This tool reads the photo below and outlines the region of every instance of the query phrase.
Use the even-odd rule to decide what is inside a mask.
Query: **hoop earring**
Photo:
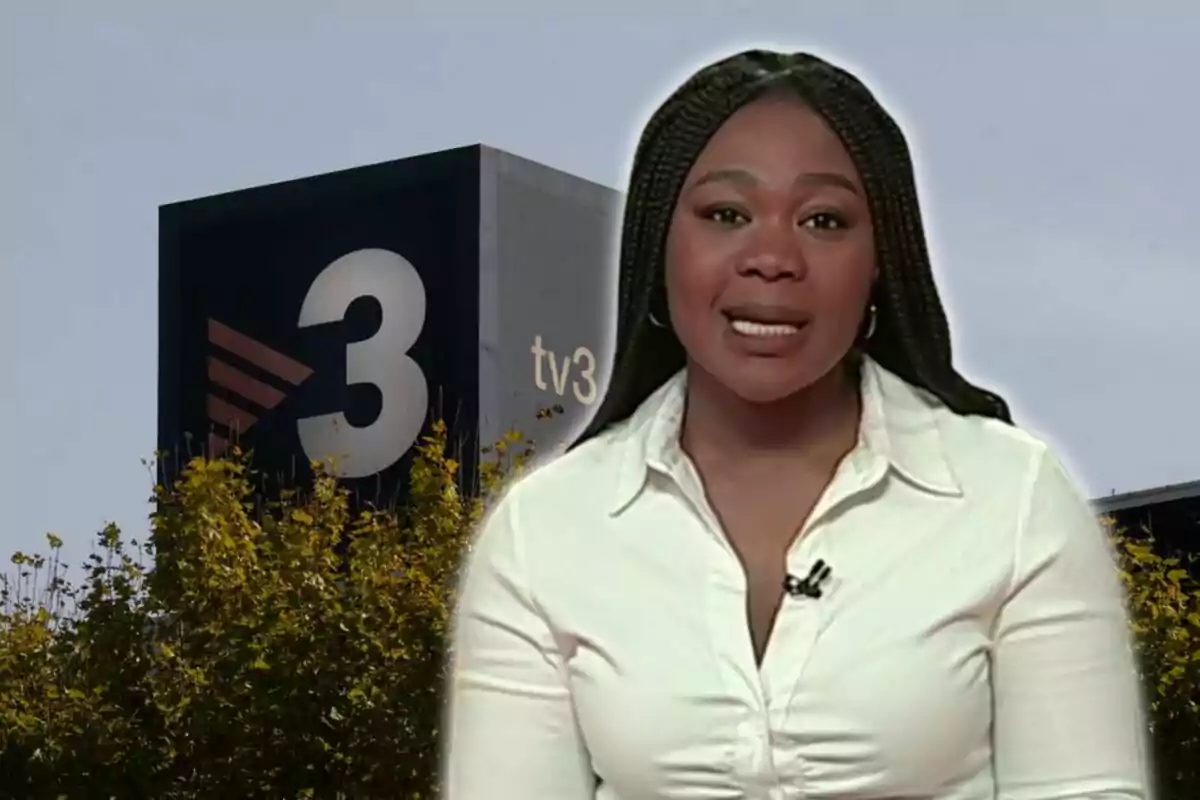
[[[665,296],[665,289],[660,289],[653,294],[649,303],[648,314],[648,318],[652,326],[664,330],[670,328],[670,320],[668,307],[668,303]],[[664,317],[660,318],[656,313],[656,310],[664,310]]]
[[[875,333],[877,321],[877,307],[874,303],[870,303],[868,310],[868,322],[864,340],[869,340]]]

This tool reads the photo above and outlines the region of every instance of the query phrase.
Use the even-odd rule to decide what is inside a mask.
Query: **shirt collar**
[[[931,396],[913,386],[865,356],[862,367],[860,440],[852,458],[882,457],[891,469],[916,486],[937,494],[960,495],[961,487],[946,456],[935,410],[940,404]],[[644,487],[650,470],[672,475],[684,456],[679,440],[686,397],[686,370],[681,370],[660,387],[635,411],[617,437],[619,471],[610,510],[616,515],[635,499]]]

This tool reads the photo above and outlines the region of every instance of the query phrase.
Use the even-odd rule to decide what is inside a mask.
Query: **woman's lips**
[[[722,312],[729,322],[732,329],[740,336],[765,339],[795,336],[808,324],[810,318],[806,313],[783,306],[759,304],[746,304],[727,308]]]
[[[805,335],[811,326],[807,320],[785,321],[765,321],[758,319],[727,315],[728,322],[726,333],[730,345],[737,351],[749,356],[768,357],[780,357],[789,355],[797,350],[808,337]]]
[[[740,335],[761,338],[789,336],[799,333],[801,326],[789,323],[764,323],[751,320],[734,318],[729,321],[734,331]]]

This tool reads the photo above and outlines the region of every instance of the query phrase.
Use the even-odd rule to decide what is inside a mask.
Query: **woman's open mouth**
[[[798,334],[802,326],[789,323],[762,323],[750,320],[731,318],[730,323],[734,331],[740,335],[761,338],[780,337]]]
[[[810,316],[803,312],[780,306],[754,305],[744,305],[725,309],[723,313],[735,333],[741,336],[759,339],[770,339],[794,336],[810,323]]]
[[[724,309],[722,312],[728,323],[726,334],[728,343],[736,353],[753,358],[779,358],[791,356],[804,346],[812,319],[811,315],[786,306],[763,305],[743,305]]]

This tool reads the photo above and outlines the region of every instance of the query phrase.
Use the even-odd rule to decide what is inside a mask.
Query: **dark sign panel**
[[[609,249],[617,197],[613,191],[485,147],[469,147],[166,206],[160,209],[160,329],[159,448],[168,453],[223,452],[234,440],[254,449],[256,466],[286,481],[306,476],[309,461],[327,461],[361,493],[379,502],[401,494],[410,450],[433,415],[445,418],[468,457],[477,445],[515,426],[552,451],[582,424],[608,370],[614,280]],[[537,409],[558,404],[564,413],[548,423],[535,421]]]

